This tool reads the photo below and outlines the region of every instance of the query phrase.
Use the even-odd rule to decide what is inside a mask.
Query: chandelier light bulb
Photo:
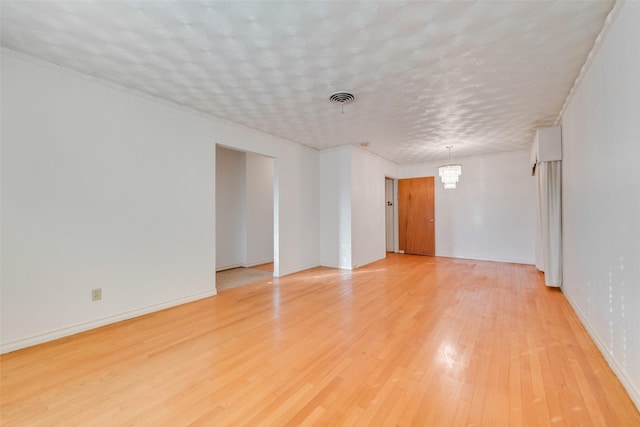
[[[455,189],[460,176],[462,172],[461,164],[450,164],[451,156],[451,151],[452,147],[448,145],[449,155],[449,163],[438,168],[440,177],[445,189]]]

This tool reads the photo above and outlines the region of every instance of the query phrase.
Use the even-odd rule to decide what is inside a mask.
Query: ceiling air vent
[[[333,93],[329,96],[329,100],[333,103],[341,104],[341,112],[344,113],[344,105],[352,102],[355,100],[355,96],[351,93],[343,91],[338,91]]]
[[[329,97],[329,100],[334,103],[342,104],[343,105],[354,101],[355,100],[355,96],[351,93],[343,91],[333,92]]]

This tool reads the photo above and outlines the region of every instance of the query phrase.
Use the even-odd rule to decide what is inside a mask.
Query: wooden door
[[[435,228],[434,205],[434,177],[426,177],[422,178],[402,179],[398,180],[398,205],[399,249],[408,254],[435,256]]]

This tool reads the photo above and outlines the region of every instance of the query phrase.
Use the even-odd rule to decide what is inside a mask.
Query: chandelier
[[[440,176],[445,189],[455,189],[460,176],[462,172],[461,164],[451,164],[451,152],[452,146],[445,147],[449,150],[449,160],[447,164],[439,167],[439,176]]]

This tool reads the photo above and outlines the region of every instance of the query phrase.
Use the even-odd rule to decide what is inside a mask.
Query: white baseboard
[[[321,260],[320,265],[322,267],[324,267],[338,269],[340,268],[337,263],[326,262],[322,262]]]
[[[528,259],[512,258],[488,257],[471,255],[467,254],[459,254],[447,252],[437,252],[436,255],[438,257],[443,257],[474,260],[481,261],[490,261],[497,262],[510,263],[534,265],[536,261]]]
[[[321,262],[319,266],[323,267],[336,269],[343,270],[352,270],[352,267],[348,266],[342,266],[338,264],[325,262]]]
[[[93,329],[110,324],[147,314],[194,301],[216,295],[217,291],[213,290],[156,304],[86,322],[36,335],[0,344],[0,354],[6,353],[50,341]]]
[[[336,264],[329,262],[321,262],[319,266],[320,267],[334,268],[337,270],[345,270],[337,264]]]
[[[271,259],[267,259],[259,261],[251,262],[243,265],[243,267],[250,268],[252,267],[270,263],[274,262],[274,260],[272,257]]]
[[[218,266],[216,266],[216,272],[227,270],[235,268],[241,268],[239,267],[250,268],[256,266],[274,262],[273,258],[269,259],[267,259],[259,261],[248,263],[237,263]]]
[[[359,264],[355,265],[353,265],[353,269],[359,268],[375,262],[378,261],[382,260],[386,258],[386,251],[385,254],[383,256],[379,257],[374,257],[368,260],[366,260]]]
[[[282,270],[276,275],[275,271],[274,273],[274,277],[282,277],[302,271],[321,266],[318,264],[312,264],[305,266],[291,269],[287,270]]]
[[[600,337],[590,323],[588,319],[580,309],[569,292],[565,288],[561,288],[563,294],[582,323],[590,336],[592,338],[607,362],[618,378],[634,403],[636,407],[640,410],[640,391],[637,387],[626,374],[623,369],[615,358],[610,352],[604,341]]]
[[[229,265],[216,266],[216,272],[217,272],[230,269],[242,267],[245,266],[242,264],[227,264]]]

